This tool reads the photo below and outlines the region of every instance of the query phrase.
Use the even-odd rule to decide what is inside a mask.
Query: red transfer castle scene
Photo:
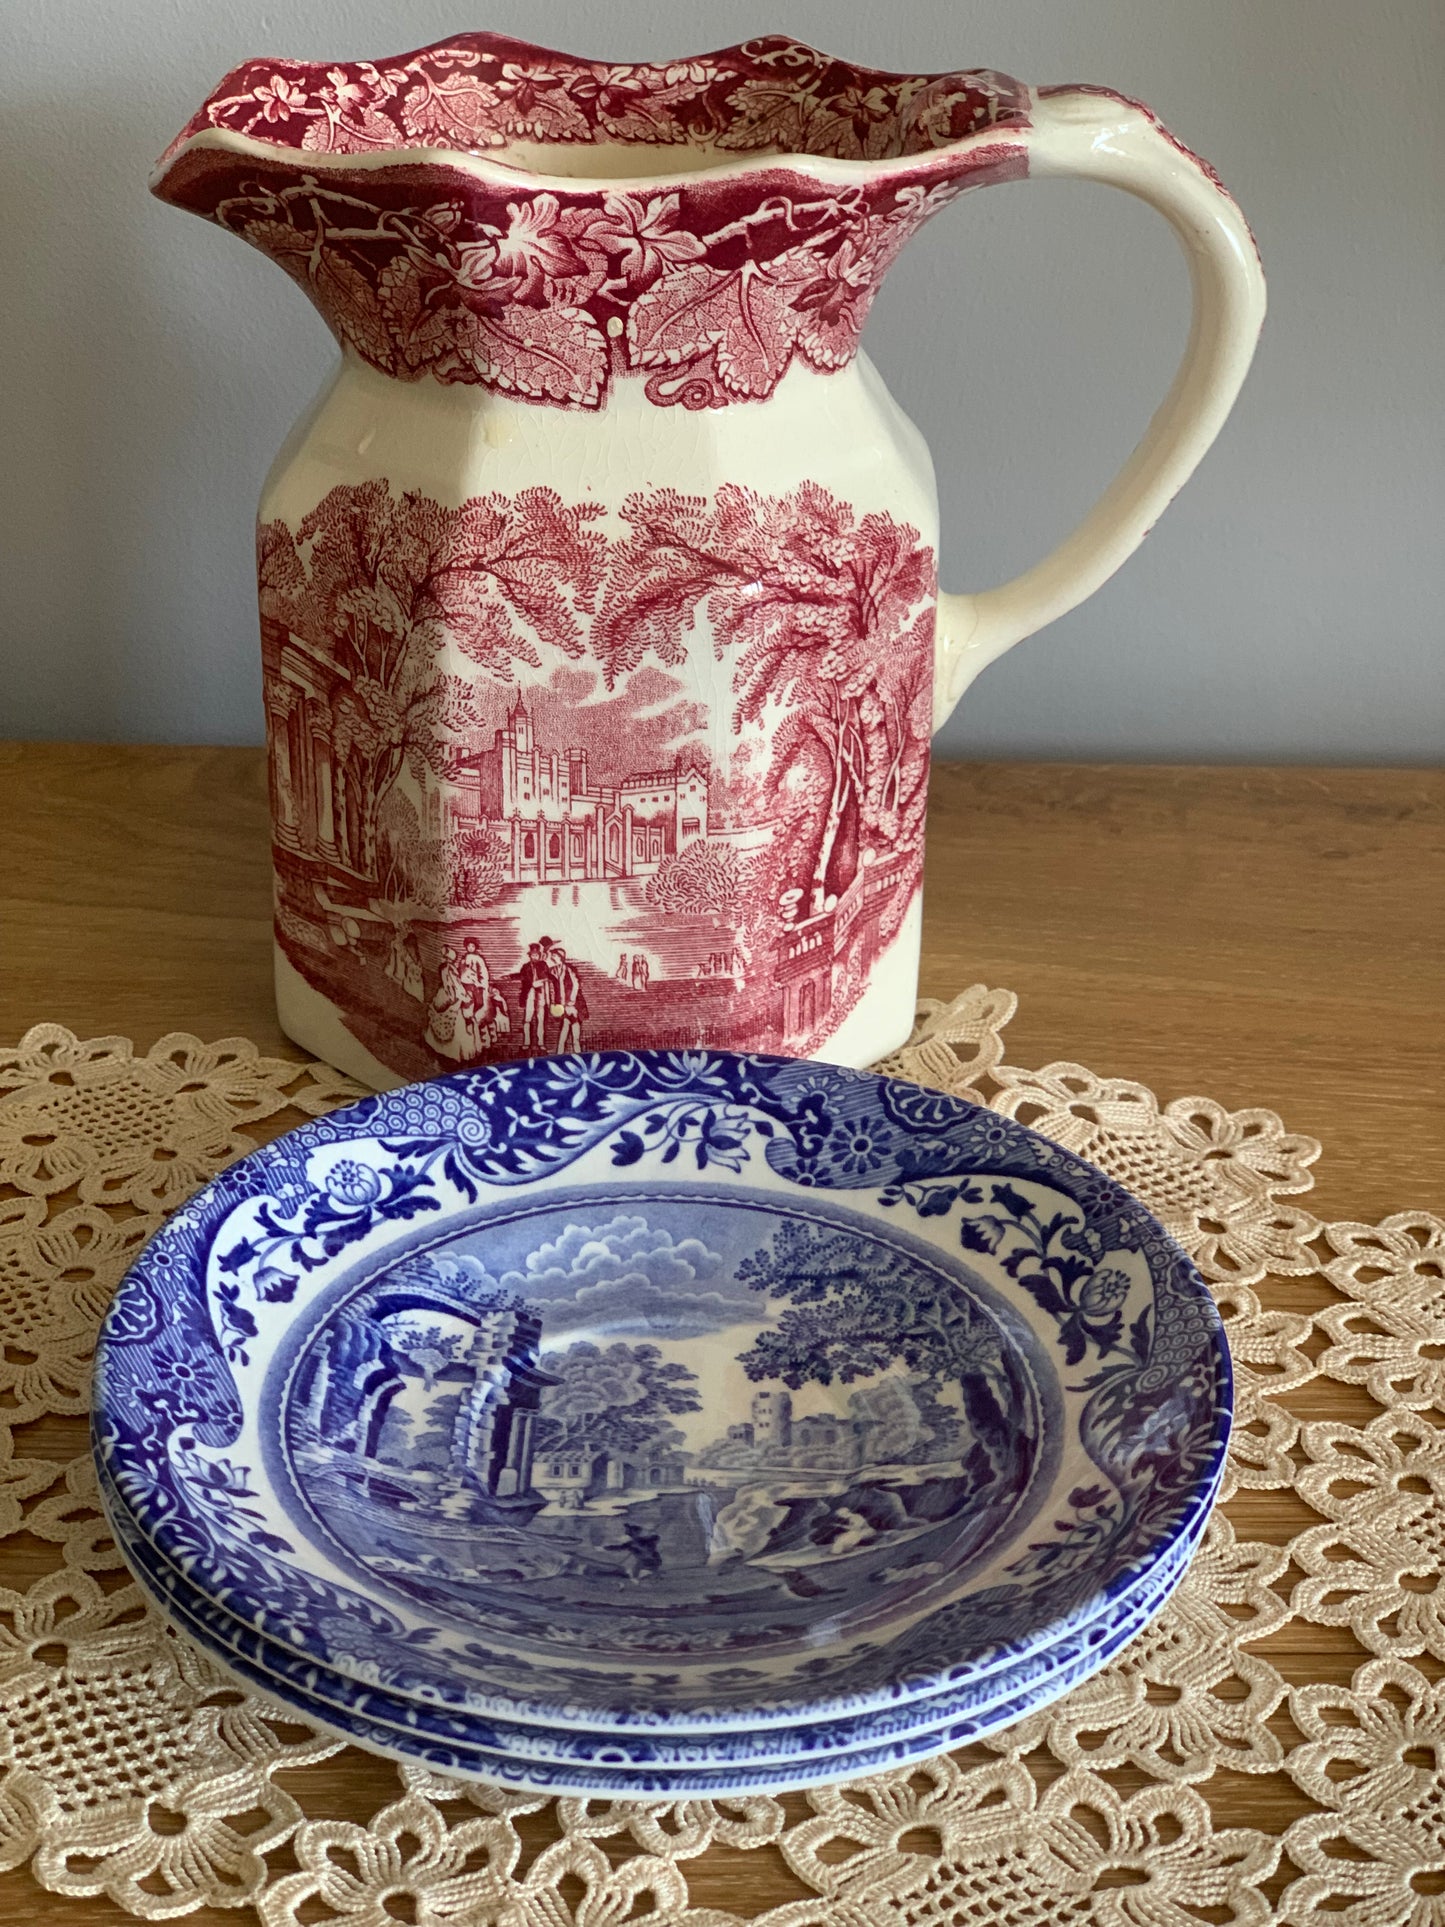
[[[919,890],[931,702],[934,560],[915,530],[808,486],[772,499],[729,485],[710,500],[663,489],[631,496],[618,516],[536,489],[446,506],[379,481],[335,487],[298,526],[272,521],[259,530],[259,569],[277,878],[276,936],[286,959],[378,1060],[404,1077],[533,1053],[622,1046],[726,1046],[805,1055],[821,1047],[854,1007]]]

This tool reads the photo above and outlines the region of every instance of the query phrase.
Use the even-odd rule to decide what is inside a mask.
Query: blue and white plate
[[[1144,1587],[1208,1509],[1228,1438],[1230,1377],[1220,1322],[1202,1281],[1155,1220],[1112,1179],[1020,1126],[933,1091],[817,1064],[698,1051],[541,1059],[453,1076],[376,1097],[277,1140],[221,1175],[150,1244],[119,1291],[97,1349],[97,1451],[146,1540],[226,1613],[336,1675],[404,1699],[569,1731],[703,1733],[853,1716],[969,1684],[1046,1650]]]
[[[825,1753],[761,1762],[730,1756],[721,1765],[713,1744],[721,1735],[665,1743],[649,1732],[618,1738],[575,1735],[580,1744],[593,1739],[597,1750],[555,1760],[505,1744],[499,1749],[466,1738],[467,1715],[456,1715],[459,1733],[438,1734],[421,1727],[399,1727],[334,1694],[336,1679],[311,1666],[309,1683],[298,1678],[308,1665],[253,1632],[235,1639],[214,1606],[198,1614],[191,1609],[183,1579],[163,1569],[106,1490],[107,1508],[123,1551],[141,1587],[171,1621],[241,1687],[260,1691],[336,1736],[398,1761],[420,1763],[447,1773],[556,1797],[722,1798],[781,1793],[914,1763],[987,1736],[1054,1701],[1106,1664],[1159,1612],[1185,1573],[1192,1544],[1172,1554],[1130,1612],[1110,1615],[1107,1637],[1072,1643],[1063,1663],[1042,1680],[1027,1677],[1030,1661],[999,1676],[1011,1681],[1010,1690],[979,1709]],[[266,1656],[280,1659],[280,1671],[271,1671]]]
[[[391,1744],[399,1749],[436,1742],[501,1752],[515,1759],[592,1770],[646,1771],[709,1767],[734,1770],[826,1759],[843,1773],[853,1752],[948,1729],[952,1745],[963,1727],[1007,1705],[1011,1718],[1026,1694],[1035,1708],[1083,1677],[1090,1661],[1099,1666],[1157,1612],[1182,1577],[1207,1522],[1203,1519],[1171,1551],[1146,1586],[1052,1647],[968,1685],[845,1719],[730,1734],[720,1730],[688,1738],[643,1731],[612,1735],[523,1725],[427,1706],[348,1681],[242,1624],[200,1593],[145,1540],[100,1468],[102,1501],[125,1559],[152,1600],[226,1662],[242,1659],[282,1689],[302,1693],[328,1716],[357,1716],[380,1729],[392,1729]]]

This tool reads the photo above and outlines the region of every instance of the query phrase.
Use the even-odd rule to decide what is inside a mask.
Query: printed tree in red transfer
[[[616,548],[601,611],[592,628],[593,647],[611,682],[653,653],[666,665],[682,664],[699,614],[707,617],[718,657],[733,652],[734,730],[767,720],[773,732],[768,780],[771,815],[792,822],[798,835],[778,839],[798,851],[796,879],[812,915],[849,887],[865,851],[915,851],[921,842],[931,704],[933,557],[914,529],[878,512],[856,519],[851,507],[814,484],[805,484],[789,496],[768,498],[729,484],[711,502],[666,490],[631,496],[623,507],[631,537]]]
[[[416,492],[394,496],[387,481],[334,487],[293,532],[278,520],[258,530],[258,564],[262,613],[297,636],[328,669],[338,846],[351,869],[374,880],[377,873],[377,812],[405,766],[446,777],[465,732],[480,727],[477,680],[445,671],[442,648],[448,640],[487,677],[512,683],[518,663],[540,669],[542,643],[575,657],[585,651],[581,615],[590,612],[603,571],[606,543],[586,523],[597,511],[589,506],[569,507],[549,488],[471,498],[454,511]]]

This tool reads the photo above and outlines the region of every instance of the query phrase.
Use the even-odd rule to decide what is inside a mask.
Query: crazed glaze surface
[[[225,79],[161,158],[153,189],[267,253],[308,293],[344,350],[338,375],[283,451],[262,495],[259,564],[277,878],[277,981],[282,1022],[296,1039],[373,1084],[579,1044],[752,1048],[866,1064],[904,1040],[913,1003],[929,734],[984,662],[1091,591],[1130,552],[1216,433],[1247,365],[1262,307],[1257,261],[1219,180],[1136,104],[1101,89],[1037,90],[990,71],[898,76],[852,66],[780,35],[666,65],[609,66],[482,34],[375,64],[249,60]],[[1017,583],[977,598],[938,595],[936,498],[929,456],[857,349],[880,280],[912,232],[967,188],[1053,171],[1104,179],[1151,199],[1174,223],[1197,270],[1197,323],[1175,393],[1084,533]]]
[[[301,1656],[370,1688],[489,1716],[612,1731],[780,1725],[908,1703],[1038,1656],[1141,1590],[1208,1509],[1228,1430],[1229,1368],[1216,1313],[1189,1264],[1134,1201],[1087,1165],[989,1113],[900,1084],[779,1060],[654,1054],[544,1060],[417,1086],[294,1133],[234,1167],[157,1237],[116,1298],[97,1357],[95,1437],[111,1479],[148,1539],[225,1610]]]

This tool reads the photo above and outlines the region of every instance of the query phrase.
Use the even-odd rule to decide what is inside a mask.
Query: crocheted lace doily
[[[1298,1203],[1320,1148],[1262,1109],[1231,1112],[1202,1097],[1161,1105],[1147,1088],[1062,1062],[1033,1073],[1004,1065],[1001,1035],[1016,1000],[976,986],[947,1005],[925,1004],[912,1042],[883,1069],[990,1103],[1095,1160],[1146,1199],[1202,1266],[1229,1321],[1239,1405],[1226,1500],[1173,1603],[1120,1658],[1068,1697],[982,1745],[934,1764],[790,1797],[657,1805],[536,1799],[374,1762],[366,1772],[318,1768],[343,1750],[263,1700],[236,1692],[143,1605],[100,1521],[82,1426],[96,1321],[130,1258],[180,1199],[257,1141],[356,1094],[326,1067],[264,1059],[248,1041],[169,1036],[142,1057],[117,1036],[85,1042],[41,1024],[0,1058],[0,1568],[16,1585],[0,1591],[0,1863],[68,1896],[105,1895],[137,1917],[169,1919],[206,1905],[253,1910],[265,1927],[633,1927],[1049,1927],[1094,1921],[1136,1927],[1266,1921],[1389,1927],[1445,1922],[1445,1223],[1408,1211],[1377,1224],[1321,1223]],[[730,1911],[742,1889],[778,1897]]]

